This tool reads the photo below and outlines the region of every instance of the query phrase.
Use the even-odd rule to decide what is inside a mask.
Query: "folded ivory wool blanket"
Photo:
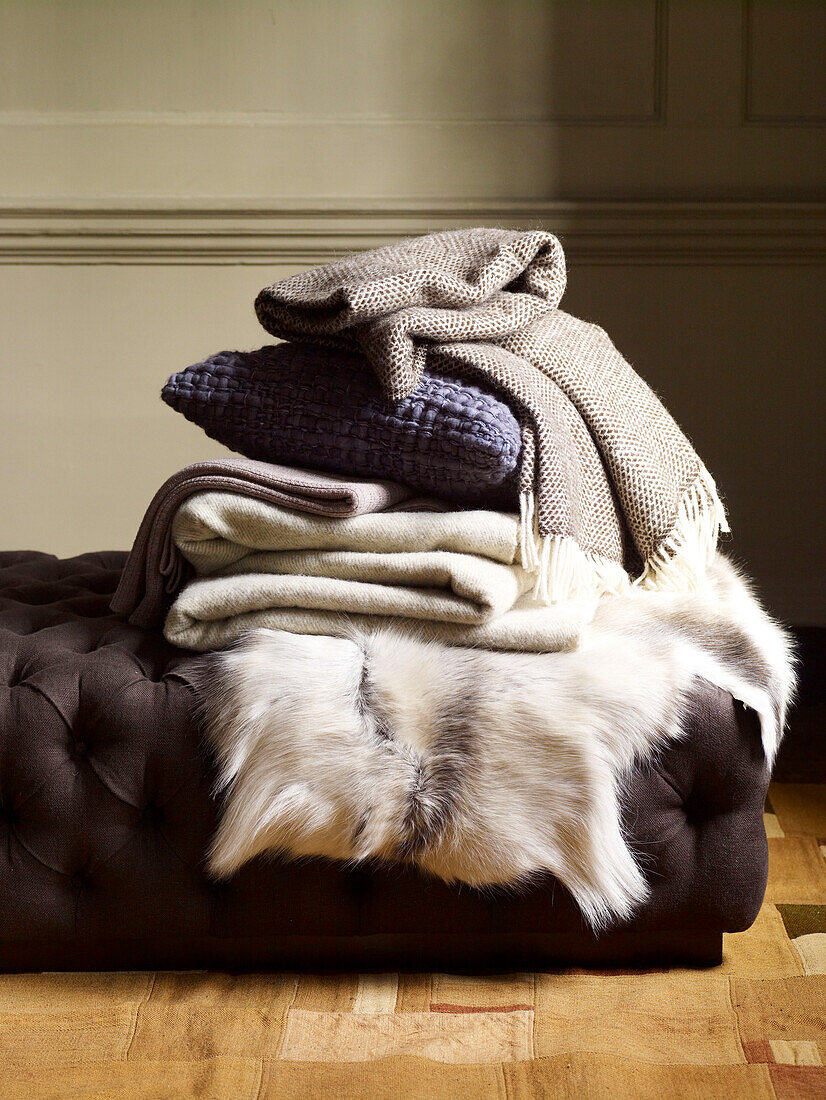
[[[349,635],[353,628],[370,629],[395,618],[410,625],[418,637],[508,650],[549,651],[575,646],[592,612],[595,600],[572,600],[546,607],[533,598],[534,579],[520,566],[517,515],[481,510],[448,510],[421,498],[399,504],[393,510],[336,518],[307,514],[250,496],[212,491],[189,497],[178,509],[171,527],[172,544],[194,570],[195,577],[181,590],[166,619],[164,634],[171,643],[196,650],[220,649],[255,627],[279,628],[301,634]]]
[[[155,494],[143,518],[111,605],[112,611],[127,615],[133,624],[145,627],[160,627],[163,623],[169,606],[188,575],[187,564],[172,540],[172,524],[179,507],[193,495],[210,490],[219,490],[326,517],[349,517],[389,508],[412,497],[411,491],[389,481],[335,476],[241,458],[201,461],[185,467],[170,477]]]
[[[317,856],[349,861],[411,861],[443,879],[478,886],[523,886],[537,875],[552,873],[568,888],[594,928],[625,917],[647,896],[646,880],[622,833],[619,806],[624,780],[633,767],[655,766],[658,749],[683,734],[683,724],[698,677],[718,686],[758,713],[766,765],[771,766],[779,745],[794,681],[789,643],[727,561],[719,554],[710,566],[710,582],[701,595],[630,589],[602,600],[578,650],[546,654],[507,654],[427,643],[392,628],[366,632],[353,626],[349,638],[301,637],[283,631],[257,630],[231,649],[205,657],[197,678],[208,738],[215,751],[225,806],[209,857],[212,872],[225,878],[261,852],[299,858]]]
[[[523,443],[520,470],[522,563],[537,575],[537,594],[550,601],[620,589],[629,570],[647,587],[690,590],[700,586],[726,520],[713,480],[667,411],[599,328],[568,315],[558,308],[566,283],[564,254],[558,240],[548,232],[477,228],[433,234],[352,256],[286,279],[259,292],[255,311],[264,328],[278,338],[361,351],[390,399],[406,397],[418,386],[425,369],[480,377],[500,391],[520,416]]]

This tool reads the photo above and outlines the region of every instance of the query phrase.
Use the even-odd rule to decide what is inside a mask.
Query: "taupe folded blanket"
[[[538,576],[538,594],[552,601],[614,589],[617,563],[645,586],[689,591],[701,585],[725,518],[714,483],[684,435],[655,395],[618,352],[602,329],[566,314],[557,307],[566,286],[565,260],[559,241],[548,232],[476,228],[435,234],[354,255],[281,281],[261,291],[255,303],[259,320],[274,337],[361,350],[389,398],[407,397],[419,383],[425,366],[482,377],[505,394],[521,419],[523,439],[521,474],[521,541],[523,562]]]
[[[146,511],[111,606],[113,611],[129,616],[130,622],[143,627],[160,627],[177,592],[192,571],[171,539],[173,521],[180,506],[192,496],[210,490],[220,490],[316,515],[341,518],[385,510],[413,497],[410,490],[388,481],[334,476],[240,458],[199,461],[180,470],[161,486]]]

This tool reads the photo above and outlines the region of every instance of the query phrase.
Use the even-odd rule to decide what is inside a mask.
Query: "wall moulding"
[[[139,57],[154,56],[163,97],[146,88],[134,56],[127,54],[121,71],[85,41],[97,25],[87,12],[67,20],[65,13],[21,12],[8,21],[7,38],[17,32],[34,49],[40,46],[58,69],[68,48],[73,65],[86,77],[87,88],[61,98],[38,70],[18,72],[13,105],[0,112],[0,124],[16,127],[274,127],[334,124],[510,126],[523,123],[586,126],[657,126],[665,121],[668,54],[668,0],[638,0],[632,4],[604,0],[589,4],[538,4],[533,0],[514,0],[508,5],[419,0],[419,5],[351,0],[348,7],[248,0],[242,5],[216,0],[193,17],[170,9],[147,25],[126,8],[101,20],[117,52],[119,36],[134,32]],[[223,72],[218,95],[212,75],[228,31],[245,63],[245,74]],[[66,47],[58,29],[75,28]],[[458,50],[467,56],[467,63],[455,64]],[[174,63],[176,42],[184,56]],[[511,94],[502,95],[503,81]]]
[[[741,0],[740,60],[741,66],[741,123],[747,126],[768,126],[806,129],[826,126],[826,114],[805,110],[792,111],[774,108],[769,111],[756,109],[754,105],[756,76],[754,51],[755,43],[755,0]],[[773,50],[769,66],[776,67],[788,80],[799,66],[799,60],[787,55],[780,58],[777,53],[777,42],[772,41]],[[813,61],[815,75],[821,68],[823,58]],[[785,15],[794,15],[794,6],[787,5]],[[798,15],[805,15],[806,5],[798,5]],[[809,7],[815,7],[809,0]]]
[[[455,227],[488,224],[522,228],[541,227],[558,233],[572,262],[613,264],[822,263],[826,257],[826,202],[526,201],[515,202],[467,201],[354,202],[314,203],[231,201],[215,205],[148,202],[88,204],[69,201],[37,207],[9,201],[0,206],[0,264],[191,264],[324,263],[348,251],[377,247],[411,235]]]

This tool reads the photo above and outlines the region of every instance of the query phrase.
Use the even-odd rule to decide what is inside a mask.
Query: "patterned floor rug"
[[[748,933],[726,937],[723,966],[711,971],[670,970],[538,973],[479,978],[440,974],[359,976],[231,975],[220,973],[131,973],[0,976],[0,1097],[221,1097],[452,1098],[508,1097],[645,1098],[765,1097],[788,1100],[826,1095],[826,784],[773,784],[765,818],[770,850],[770,882],[760,917]]]

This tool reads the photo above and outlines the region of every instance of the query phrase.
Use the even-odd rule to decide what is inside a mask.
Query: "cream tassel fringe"
[[[537,577],[533,595],[538,602],[549,604],[574,599],[594,599],[606,594],[620,594],[629,588],[631,581],[620,564],[581,549],[572,537],[557,535],[540,536],[533,492],[523,492],[520,497],[519,545],[523,568]],[[720,533],[729,531],[724,509],[711,476],[701,463],[697,479],[684,493],[678,505],[674,527],[655,553],[646,561],[643,573],[633,584],[641,589],[678,592],[697,592],[704,586],[707,568],[714,555]]]
[[[677,592],[698,592],[705,586],[707,568],[713,558],[720,534],[729,532],[730,528],[714,480],[701,462],[697,478],[680,499],[673,528],[657,550],[646,562],[643,574],[633,583],[642,589]]]
[[[627,574],[620,564],[581,549],[572,537],[557,535],[539,536],[533,493],[523,492],[520,499],[520,526],[519,543],[523,569],[537,576],[533,596],[538,603],[549,604],[570,600],[591,600],[608,593],[619,594],[628,589],[630,582]]]

